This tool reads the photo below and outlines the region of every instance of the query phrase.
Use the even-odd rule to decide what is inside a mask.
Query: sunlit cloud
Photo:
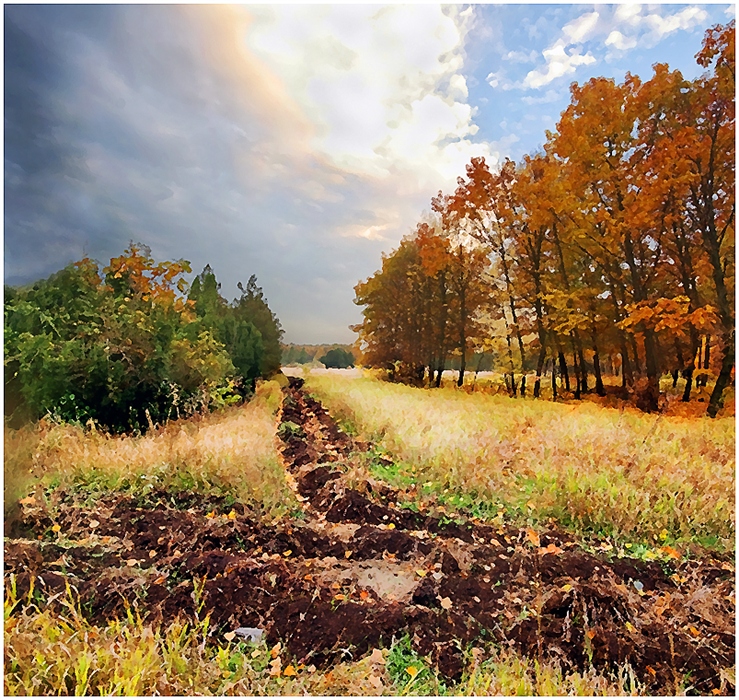
[[[464,76],[459,72],[464,62],[464,41],[467,30],[474,18],[472,9],[461,10],[427,6],[401,5],[384,7],[341,5],[320,7],[320,28],[308,33],[305,26],[315,21],[316,7],[276,6],[249,8],[255,17],[246,44],[286,86],[316,130],[312,146],[340,168],[362,175],[382,178],[405,172],[421,185],[441,176],[441,180],[452,178],[459,163],[459,153],[492,155],[472,138],[476,132],[473,112],[467,104],[468,90]],[[407,41],[411,35],[424,37],[425,41]],[[450,149],[446,143],[452,138],[457,145]]]

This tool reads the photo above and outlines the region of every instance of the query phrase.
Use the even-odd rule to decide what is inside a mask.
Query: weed
[[[387,671],[399,695],[412,695],[416,696],[445,694],[446,688],[445,683],[439,679],[429,666],[427,661],[412,650],[410,639],[407,635],[391,646],[387,661]]]

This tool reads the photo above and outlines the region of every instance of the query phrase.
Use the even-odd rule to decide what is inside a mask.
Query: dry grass
[[[461,695],[621,695],[639,693],[639,686],[627,669],[614,679],[595,672],[564,672],[557,666],[524,659],[511,652],[477,649],[468,654],[467,668],[461,683],[448,687],[433,674],[421,658],[405,659],[402,645],[321,671],[295,663],[278,647],[212,640],[207,618],[190,624],[177,619],[165,625],[153,625],[141,620],[134,611],[104,627],[93,626],[83,618],[69,591],[64,602],[65,612],[60,615],[30,606],[19,612],[11,580],[5,598],[5,672],[4,691],[6,695],[262,695],[266,696],[331,695],[403,695],[436,694]]]
[[[309,376],[307,385],[334,414],[347,419],[364,437],[376,441],[403,464],[423,494],[456,492],[474,497],[507,514],[514,512],[535,522],[553,518],[561,525],[582,531],[660,543],[690,542],[730,549],[734,546],[734,479],[735,459],[734,418],[706,419],[646,415],[634,410],[605,409],[592,404],[562,405],[549,402],[465,393],[453,389],[423,390],[368,379],[347,379],[336,376]]]
[[[16,432],[6,429],[5,461],[6,501],[28,493],[33,487],[65,487],[89,493],[92,498],[101,491],[128,491],[141,495],[156,489],[227,493],[267,514],[278,515],[296,504],[286,484],[275,441],[276,413],[280,403],[280,388],[276,382],[264,382],[258,389],[256,397],[248,404],[212,414],[175,422],[142,436],[112,436],[93,429],[43,422],[34,428]]]

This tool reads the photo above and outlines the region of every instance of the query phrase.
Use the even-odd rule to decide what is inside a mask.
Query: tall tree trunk
[[[513,293],[513,285],[510,277],[507,259],[504,246],[501,241],[498,247],[498,252],[500,256],[507,288],[509,303],[512,319],[512,324],[514,328],[520,352],[522,373],[524,373],[526,364],[524,346],[518,322],[515,300]],[[524,383],[524,391],[525,389],[525,381]]]
[[[715,418],[719,410],[723,407],[724,399],[723,395],[725,390],[731,382],[731,374],[734,366],[735,338],[734,332],[731,332],[728,339],[727,345],[724,349],[723,359],[719,375],[710,398],[707,413],[710,418]]]
[[[734,261],[726,259],[722,264],[721,255],[721,245],[734,220],[734,206],[720,234],[716,226],[716,214],[714,198],[716,190],[715,180],[716,162],[719,138],[725,115],[722,109],[713,112],[710,136],[711,147],[706,172],[702,173],[699,190],[692,189],[693,197],[699,207],[703,241],[711,266],[711,276],[714,284],[719,315],[721,320],[724,349],[720,372],[709,401],[708,415],[714,418],[723,403],[723,393],[730,381],[731,371],[734,365],[735,337],[733,307],[726,285],[726,265]]]
[[[599,351],[598,348],[595,330],[592,330],[592,339],[594,354],[593,362],[594,364],[594,370],[596,382],[596,392],[598,396],[605,396],[605,391],[602,379]]]
[[[574,393],[575,399],[580,400],[581,396],[581,371],[577,356],[575,349],[574,339],[571,333],[570,337],[571,341],[571,346],[573,357],[573,367],[576,379],[576,388]]]
[[[569,374],[565,356],[560,346],[558,353],[560,373],[564,380],[565,385],[565,389],[568,393],[571,391]]]
[[[552,400],[555,401],[557,400],[557,393],[556,370],[556,363],[553,357],[551,363],[551,370],[552,392]]]
[[[517,392],[517,388],[515,380],[515,372],[510,331],[508,322],[504,312],[504,318],[506,326],[506,337],[510,369],[510,385],[509,394],[515,399]]]
[[[466,328],[466,321],[467,317],[465,288],[462,285],[460,295],[460,328],[459,347],[461,354],[459,375],[457,385],[459,388],[463,385],[466,366],[466,351],[467,347]]]
[[[540,348],[537,364],[536,375],[533,394],[534,398],[539,398],[541,386],[541,378],[544,367],[546,356],[546,349],[543,344]]]
[[[658,410],[659,388],[658,361],[657,360],[655,338],[653,331],[643,327],[646,371],[648,382],[648,389],[645,396],[645,404],[651,412]],[[643,284],[640,269],[636,262],[633,243],[628,230],[624,236],[624,251],[626,260],[631,276],[633,295],[635,302],[646,301],[647,297]],[[618,199],[619,209],[623,211],[623,203],[619,192]]]

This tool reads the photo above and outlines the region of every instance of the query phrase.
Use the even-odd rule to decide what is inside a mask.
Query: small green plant
[[[387,660],[387,671],[395,686],[399,695],[411,695],[416,696],[445,694],[446,685],[429,666],[427,660],[412,650],[410,639],[407,635],[392,645]]]
[[[283,440],[287,440],[293,437],[303,438],[307,437],[302,427],[295,423],[290,421],[285,421],[279,425],[277,432],[278,436]]]

